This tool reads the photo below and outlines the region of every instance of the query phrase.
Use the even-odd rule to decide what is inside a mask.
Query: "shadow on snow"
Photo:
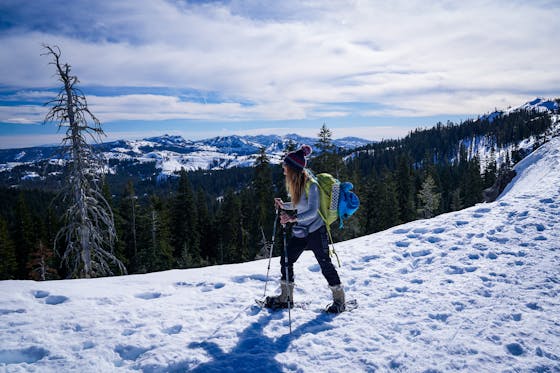
[[[268,314],[262,316],[255,322],[248,326],[240,335],[237,345],[229,352],[223,351],[216,343],[207,341],[201,342],[194,342],[189,344],[188,348],[203,348],[213,360],[201,364],[194,368],[191,372],[223,372],[227,371],[261,372],[265,371],[271,373],[282,372],[287,365],[276,360],[275,356],[286,351],[292,341],[306,334],[316,334],[333,328],[329,324],[335,315],[320,314],[315,318],[295,328],[290,336],[289,333],[277,338],[268,337],[264,333],[264,329],[274,317]],[[295,365],[289,368],[296,369]]]

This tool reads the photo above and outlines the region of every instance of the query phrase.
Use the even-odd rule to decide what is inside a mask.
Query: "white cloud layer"
[[[518,105],[536,95],[560,96],[560,49],[556,45],[559,32],[560,4],[550,1],[443,1],[272,1],[265,3],[253,1],[210,2],[193,6],[189,1],[131,1],[99,2],[94,1],[56,2],[48,6],[37,3],[24,11],[25,4],[4,5],[4,17],[13,17],[13,27],[0,31],[0,42],[7,53],[0,54],[0,85],[20,89],[54,88],[56,83],[48,58],[41,55],[41,44],[59,45],[63,51],[63,60],[69,62],[85,86],[110,87],[163,87],[167,89],[194,89],[202,94],[218,92],[220,102],[204,103],[188,101],[178,95],[133,94],[114,97],[88,96],[95,114],[105,121],[128,119],[148,120],[181,119],[232,121],[286,120],[357,116],[424,116],[446,114],[480,114],[501,106]],[[0,110],[0,121],[19,123],[36,122],[40,113],[28,106]],[[71,7],[66,13],[60,10],[65,6]]]

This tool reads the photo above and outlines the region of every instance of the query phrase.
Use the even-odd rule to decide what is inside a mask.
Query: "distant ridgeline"
[[[130,273],[137,273],[253,260],[263,245],[263,231],[268,239],[275,219],[271,202],[275,196],[286,198],[282,172],[278,165],[286,150],[307,142],[315,148],[309,164],[315,173],[328,172],[343,180],[351,181],[361,202],[360,210],[346,222],[344,230],[332,229],[335,241],[367,235],[402,223],[468,207],[483,201],[483,191],[493,185],[505,187],[504,175],[511,175],[512,166],[541,144],[560,133],[559,101],[537,99],[520,107],[492,113],[460,123],[439,123],[430,129],[417,129],[402,139],[371,143],[358,139],[332,140],[329,135],[314,139],[291,136],[219,137],[204,143],[187,141],[178,136],[166,136],[138,141],[120,141],[98,145],[96,149],[106,158],[104,193],[112,206],[118,238],[116,252]],[[66,160],[56,158],[55,148],[31,148],[0,151],[0,191],[3,207],[0,212],[0,246],[13,255],[2,253],[4,258],[12,257],[0,270],[0,278],[29,278],[32,265],[46,254],[53,268],[58,268],[60,259],[47,251],[53,248],[52,232],[56,232],[62,212],[50,201],[65,180]],[[494,198],[499,194],[499,188],[493,191]],[[59,269],[58,275],[65,278],[65,273]]]

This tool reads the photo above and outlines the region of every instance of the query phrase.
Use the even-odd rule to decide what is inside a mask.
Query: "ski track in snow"
[[[42,371],[134,371],[153,372],[188,371],[323,372],[364,371],[441,372],[453,370],[477,372],[490,371],[560,371],[560,225],[560,139],[555,139],[518,165],[518,175],[505,194],[495,202],[391,228],[386,231],[337,244],[336,248],[343,264],[339,271],[349,298],[357,298],[358,309],[336,316],[322,313],[321,309],[330,301],[330,292],[312,254],[306,251],[295,265],[296,279],[295,301],[310,302],[291,311],[293,333],[289,334],[288,311],[270,312],[254,306],[252,299],[262,297],[266,278],[267,259],[248,263],[111,278],[44,282],[22,281],[0,281],[0,371],[15,372]],[[279,259],[274,257],[267,294],[277,291]]]

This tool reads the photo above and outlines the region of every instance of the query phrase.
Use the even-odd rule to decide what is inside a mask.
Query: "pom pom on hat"
[[[288,153],[284,159],[284,163],[290,166],[296,170],[299,171],[303,170],[306,166],[306,159],[305,157],[311,154],[312,150],[311,146],[303,144],[299,150]]]
[[[300,149],[303,151],[304,156],[308,156],[312,153],[312,149],[311,146],[305,144],[303,145],[302,145]]]

